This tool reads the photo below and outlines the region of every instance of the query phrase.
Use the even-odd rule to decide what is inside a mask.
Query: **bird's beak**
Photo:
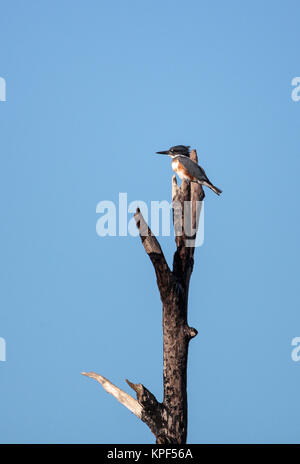
[[[169,153],[169,151],[159,151],[155,153],[159,154],[168,155]]]

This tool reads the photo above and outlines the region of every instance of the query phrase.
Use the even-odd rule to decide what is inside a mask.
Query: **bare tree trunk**
[[[139,209],[135,214],[135,219],[140,235],[142,243],[154,267],[163,308],[163,369],[164,391],[163,403],[159,403],[151,392],[146,389],[142,384],[134,384],[126,380],[130,387],[136,392],[137,400],[121,390],[99,374],[91,372],[82,374],[99,380],[103,387],[149,426],[156,438],[156,443],[162,444],[173,443],[186,444],[187,430],[187,371],[188,349],[190,340],[197,335],[197,330],[188,326],[188,298],[190,278],[193,270],[194,262],[194,249],[201,203],[204,198],[204,193],[202,188],[199,184],[183,181],[180,189],[177,184],[176,176],[173,176],[172,183],[173,218],[175,234],[176,248],[173,260],[173,272],[169,268],[157,239],[152,234]],[[192,149],[191,158],[197,162],[197,156],[196,151]]]

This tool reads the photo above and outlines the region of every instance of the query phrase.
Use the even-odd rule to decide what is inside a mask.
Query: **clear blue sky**
[[[220,198],[208,190],[205,207],[205,243],[196,252],[190,294],[189,321],[200,333],[190,344],[188,379],[190,443],[300,442],[300,364],[291,360],[291,339],[300,335],[299,289],[299,238],[300,104],[291,100],[291,79],[300,75],[299,46],[299,1],[132,1],[32,1],[0,1],[0,75],[7,80],[7,102],[0,102],[1,201],[1,249],[0,336],[7,340],[7,362],[0,362],[0,441],[30,443],[145,443],[154,439],[148,428],[91,380],[80,375],[81,370],[98,372],[129,392],[124,379],[142,383],[162,400],[162,350],[161,307],[153,270],[137,237],[100,238],[96,234],[96,204],[102,200],[117,201],[119,192],[128,192],[128,200],[170,200],[171,162],[152,153],[176,144],[188,144],[198,149],[199,160],[211,178],[224,192]],[[170,262],[174,248],[174,239],[165,237],[160,241]]]

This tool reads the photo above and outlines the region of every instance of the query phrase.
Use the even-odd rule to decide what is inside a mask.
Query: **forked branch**
[[[143,408],[141,404],[135,399],[131,396],[116,386],[106,378],[94,372],[82,372],[82,375],[92,378],[98,381],[102,385],[105,390],[113,396],[122,404],[138,417],[141,418],[142,416],[142,412]]]
[[[173,219],[174,224],[176,248],[173,260],[173,268],[171,272],[157,238],[152,233],[138,208],[135,214],[135,220],[143,246],[153,265],[156,275],[158,287],[163,307],[163,340],[164,344],[163,363],[164,393],[163,403],[159,403],[153,394],[141,384],[135,384],[127,380],[128,385],[134,390],[137,396],[137,400],[132,397],[117,387],[100,375],[93,372],[83,374],[96,380],[121,403],[148,425],[155,436],[157,443],[185,443],[187,432],[187,404],[186,377],[189,341],[197,335],[197,330],[189,326],[187,317],[189,284],[194,264],[194,249],[199,217],[199,205],[204,197],[204,191],[200,185],[183,181],[180,188],[174,175],[172,182]],[[193,160],[197,162],[197,153],[193,149],[190,155]]]

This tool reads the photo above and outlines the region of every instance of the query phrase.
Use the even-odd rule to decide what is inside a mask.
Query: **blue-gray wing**
[[[191,175],[199,180],[203,181],[207,181],[210,182],[203,168],[200,166],[195,162],[189,158],[188,157],[179,155],[179,156],[175,157],[175,159],[179,159],[178,160]]]

